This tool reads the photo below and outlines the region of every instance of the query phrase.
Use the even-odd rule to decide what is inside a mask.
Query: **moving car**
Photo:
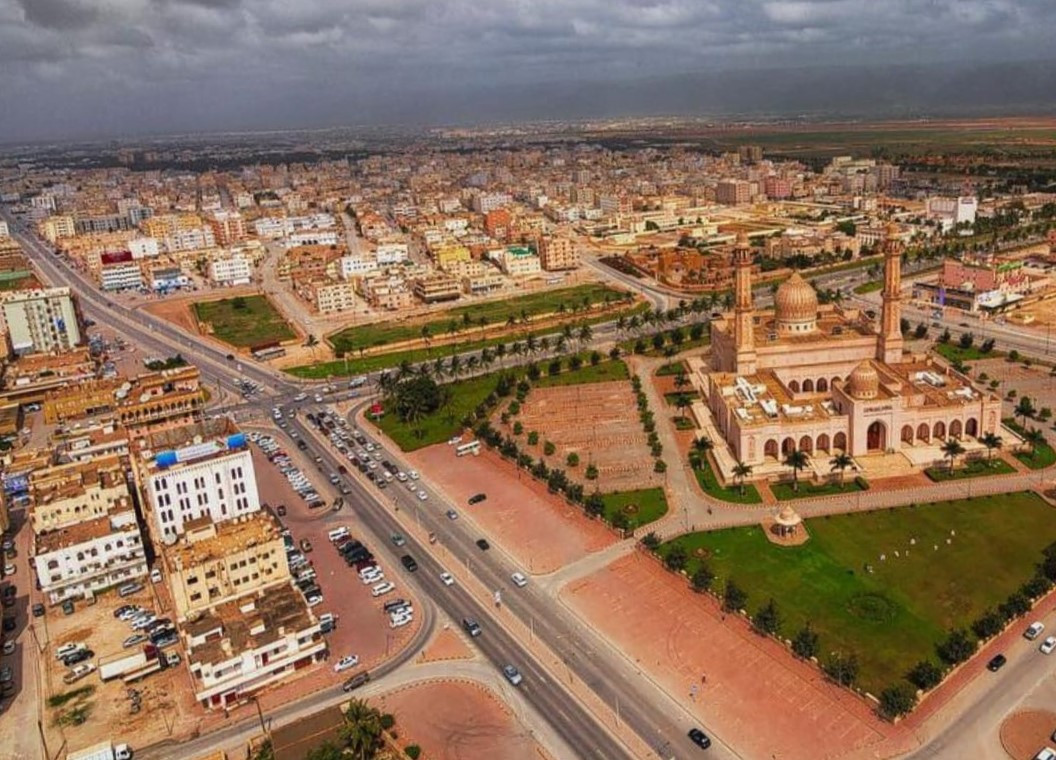
[[[404,536],[399,533],[394,533],[391,537],[391,541],[395,546],[400,547],[404,546],[406,542]]]
[[[483,551],[486,551],[490,549],[490,544],[486,539],[482,538],[475,542],[477,547]]]
[[[1039,648],[1042,653],[1047,655],[1052,653],[1056,648],[1056,636],[1048,636],[1042,643]]]
[[[346,680],[342,686],[343,691],[348,692],[360,687],[368,683],[370,679],[369,672],[365,671],[352,676]]]
[[[511,579],[515,585],[521,588],[525,587],[528,582],[526,577],[522,573],[518,572],[514,572],[511,576]]]
[[[448,509],[445,514],[451,520],[457,520],[458,516],[457,512],[453,509]]]
[[[455,581],[453,576],[448,572],[445,571],[440,574],[440,579],[445,586],[449,586],[453,585]]]
[[[403,555],[401,558],[401,562],[408,572],[416,572],[418,568],[418,565],[415,559],[410,555]]]
[[[992,672],[996,672],[1002,668],[1007,662],[1007,658],[1002,654],[996,654],[987,664],[987,669]]]
[[[482,629],[479,623],[473,619],[468,618],[464,618],[462,622],[463,627],[471,637],[477,637],[482,633]]]
[[[698,728],[689,729],[688,737],[692,742],[703,749],[708,749],[711,745],[711,740],[703,731]]]
[[[1030,640],[1034,640],[1043,632],[1045,628],[1044,624],[1039,621],[1037,621],[1030,624],[1030,625],[1023,634],[1026,639]]]
[[[503,667],[503,674],[512,686],[517,686],[521,683],[523,679],[520,673],[513,665],[508,664]]]
[[[357,655],[346,655],[339,660],[334,666],[334,672],[339,673],[356,666],[359,662],[359,659]]]

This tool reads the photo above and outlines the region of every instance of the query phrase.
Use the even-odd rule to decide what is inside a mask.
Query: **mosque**
[[[814,289],[797,272],[776,290],[773,310],[756,310],[752,294],[752,252],[746,236],[739,236],[734,253],[735,308],[711,323],[712,353],[709,367],[698,361],[694,378],[701,392],[700,421],[727,443],[727,451],[716,445],[716,462],[726,478],[737,460],[753,467],[755,477],[780,470],[780,463],[790,451],[799,450],[824,461],[827,472],[829,458],[842,451],[857,459],[872,454],[906,454],[911,463],[930,465],[943,457],[937,448],[947,438],[959,439],[970,449],[974,440],[1001,428],[1001,399],[974,386],[969,378],[923,354],[906,353],[901,332],[901,253],[897,225],[889,225],[884,246],[885,261],[882,311],[878,328],[868,313],[832,304],[820,305]]]

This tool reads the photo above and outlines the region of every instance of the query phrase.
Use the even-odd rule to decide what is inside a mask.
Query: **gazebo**
[[[800,530],[803,522],[802,518],[798,514],[792,507],[787,505],[783,506],[774,519],[773,530],[778,537],[783,538],[788,538],[796,536]]]

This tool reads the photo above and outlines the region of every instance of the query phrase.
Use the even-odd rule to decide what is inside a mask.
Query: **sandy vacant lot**
[[[546,487],[512,466],[490,451],[482,450],[479,456],[456,457],[453,449],[444,443],[412,452],[408,457],[415,467],[422,472],[457,505],[462,516],[476,523],[486,535],[518,560],[527,572],[539,574],[549,573],[613,543],[616,537],[599,522],[589,520],[581,510],[548,493]],[[486,493],[487,501],[471,506],[466,501],[475,493]]]
[[[530,734],[514,717],[506,706],[490,691],[479,684],[463,681],[432,681],[413,685],[384,696],[377,701],[379,708],[396,716],[401,746],[415,743],[421,746],[424,756],[433,760],[543,760],[549,756]]]
[[[637,554],[619,560],[590,577],[570,584],[561,594],[566,602],[672,694],[747,757],[770,758],[775,749],[782,760],[819,760],[823,758],[870,756],[880,743],[901,738],[905,731],[877,719],[863,702],[825,682],[816,669],[796,660],[776,642],[756,635],[740,616],[724,616],[714,598],[692,593],[682,580],[662,569],[652,558]]]
[[[664,479],[653,471],[646,435],[641,425],[630,381],[615,381],[599,383],[537,388],[530,392],[517,419],[523,424],[525,433],[521,437],[522,444],[535,459],[543,456],[543,442],[550,441],[556,445],[556,455],[545,458],[549,466],[563,468],[569,476],[582,483],[588,483],[584,475],[587,465],[592,462],[599,470],[598,485],[603,492],[610,492],[639,489],[660,485]],[[533,431],[540,432],[540,443],[535,447],[527,447],[527,434]],[[566,467],[566,456],[574,452],[581,458],[577,468]]]

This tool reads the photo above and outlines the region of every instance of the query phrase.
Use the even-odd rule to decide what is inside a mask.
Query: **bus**
[[[478,439],[467,443],[458,445],[456,449],[456,456],[460,457],[469,454],[478,455],[480,450],[480,443]]]

